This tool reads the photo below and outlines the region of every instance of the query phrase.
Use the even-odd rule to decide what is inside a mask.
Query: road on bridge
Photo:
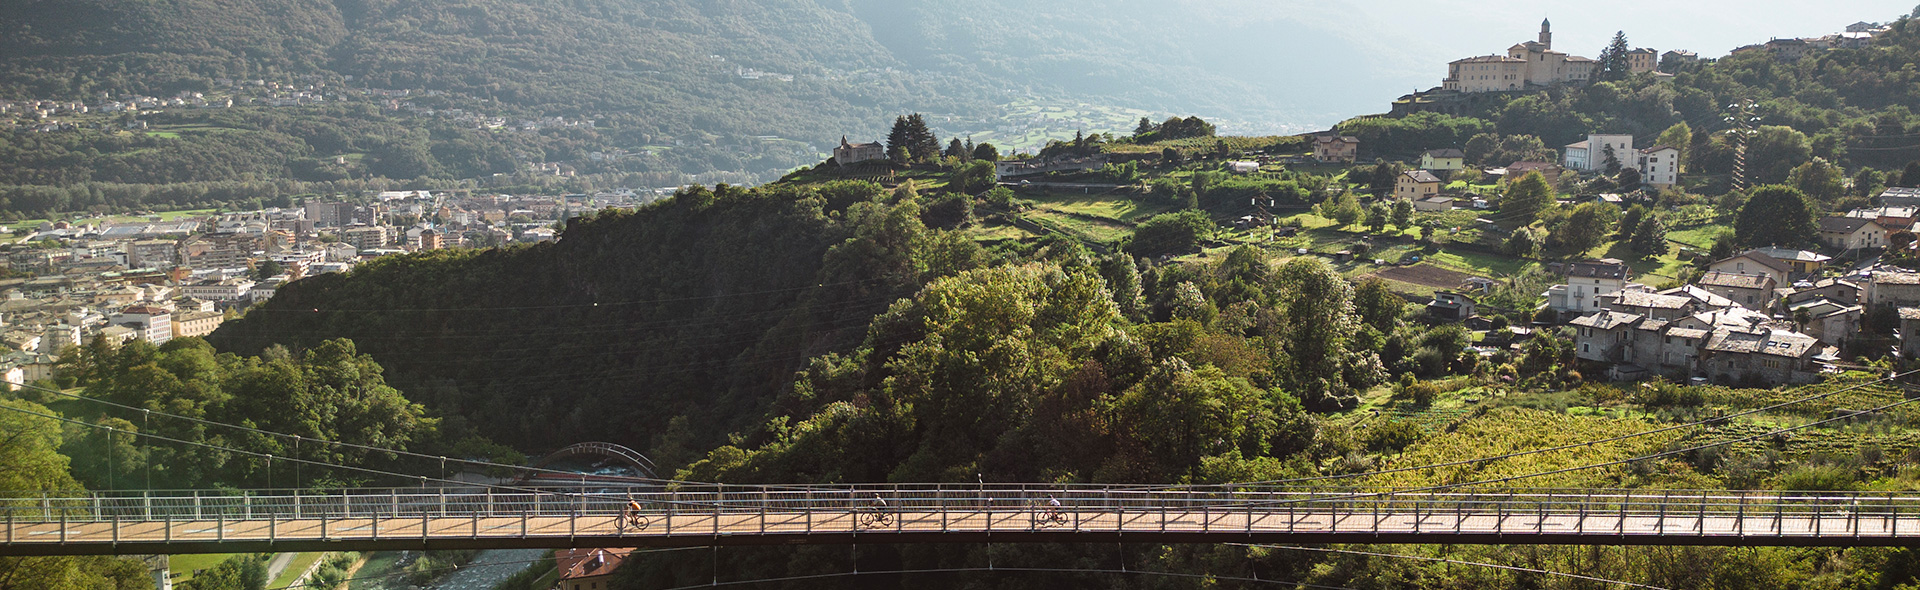
[[[413,490],[316,495],[186,496],[110,496],[0,499],[6,518],[3,555],[501,548],[624,547],[849,543],[1031,542],[1584,544],[1902,546],[1920,541],[1920,496],[1903,494],[1786,496],[1768,492],[1634,495],[1623,492],[1381,495],[1260,491],[1126,490],[975,490],[929,486],[923,489],[733,488],[716,492],[478,494]],[[622,524],[627,498],[645,506],[637,522]],[[1063,502],[1058,511],[1047,508],[1055,498]]]

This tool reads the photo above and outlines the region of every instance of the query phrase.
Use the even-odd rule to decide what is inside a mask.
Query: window
[[[1591,347],[1590,343],[1582,343],[1582,352],[1591,353]]]

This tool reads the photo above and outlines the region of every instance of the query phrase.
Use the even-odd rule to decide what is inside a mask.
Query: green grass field
[[[283,588],[291,584],[326,553],[319,552],[310,552],[297,554],[284,570],[268,584],[268,588]]]
[[[195,571],[209,569],[214,567],[232,557],[240,556],[242,554],[190,554],[170,556],[168,562],[168,567],[171,572],[179,575],[174,580],[176,584],[185,582],[191,579]]]
[[[1098,195],[1050,194],[1025,198],[1042,208],[1062,212],[1104,218],[1127,223],[1137,223],[1150,217],[1173,209],[1170,205],[1151,202],[1144,203],[1135,199]]]

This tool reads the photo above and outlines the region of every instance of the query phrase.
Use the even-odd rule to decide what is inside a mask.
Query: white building
[[[170,311],[162,308],[147,306],[134,306],[123,310],[111,317],[110,323],[117,326],[123,326],[136,331],[136,337],[155,345],[163,344],[174,337]]]
[[[1588,135],[1587,140],[1565,146],[1563,160],[1563,164],[1566,168],[1583,172],[1605,171],[1608,149],[1611,148],[1616,160],[1624,167],[1632,167],[1637,165],[1637,152],[1633,149],[1634,139],[1632,135]]]
[[[1567,268],[1567,283],[1563,285],[1554,285],[1544,294],[1549,308],[1557,311],[1586,313],[1602,309],[1601,296],[1623,291],[1628,285],[1629,267],[1615,258],[1602,260],[1572,263]]]

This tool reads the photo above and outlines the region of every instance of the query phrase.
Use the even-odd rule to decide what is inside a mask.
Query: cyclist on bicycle
[[[641,514],[642,509],[636,500],[630,498],[629,502],[623,511],[623,517],[626,522],[632,526],[640,527],[644,520]]]
[[[1050,520],[1061,518],[1060,511],[1062,505],[1058,498],[1050,494],[1048,502],[1048,509],[1045,517]]]

